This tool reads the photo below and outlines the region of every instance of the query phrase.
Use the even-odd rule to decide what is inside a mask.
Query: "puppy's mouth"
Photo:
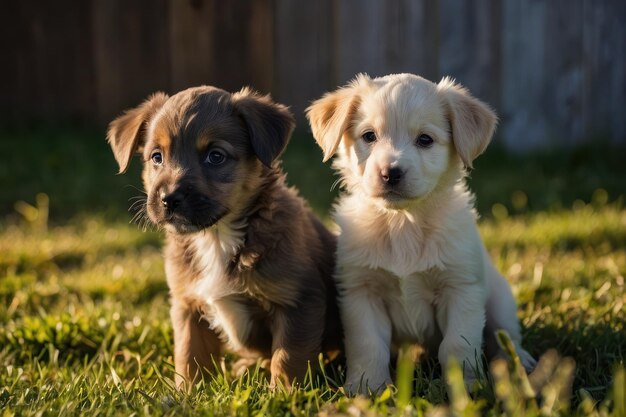
[[[373,197],[377,199],[386,207],[392,209],[402,209],[406,208],[410,206],[415,202],[420,199],[420,196],[411,195],[397,189],[391,188],[385,188],[376,193]]]
[[[386,189],[384,190],[383,190],[379,197],[383,198],[390,201],[402,201],[408,199],[412,199],[404,193],[398,190],[394,189]]]
[[[403,191],[396,188],[385,187],[374,193],[373,197],[381,199],[390,202],[402,202],[408,200],[412,200],[416,197],[410,195]]]
[[[180,234],[189,234],[199,232],[209,228],[213,226],[221,220],[229,211],[225,210],[216,215],[205,217],[204,216],[202,221],[191,219],[178,213],[174,213],[166,215],[159,225],[164,227],[167,230]]]

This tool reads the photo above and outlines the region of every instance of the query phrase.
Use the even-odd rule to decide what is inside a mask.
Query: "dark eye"
[[[217,150],[210,150],[208,154],[206,160],[204,161],[213,165],[219,165],[223,163],[226,159],[226,155],[223,153]]]
[[[161,152],[155,152],[151,155],[151,159],[152,161],[155,165],[161,165],[163,162],[163,160]]]
[[[428,148],[434,143],[433,139],[429,136],[425,134],[421,134],[417,139],[417,145],[423,148]]]
[[[365,132],[362,136],[362,139],[367,143],[371,143],[377,140],[376,135],[373,131],[367,131],[369,132]]]

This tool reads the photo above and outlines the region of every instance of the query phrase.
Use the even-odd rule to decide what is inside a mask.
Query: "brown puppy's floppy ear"
[[[360,100],[358,93],[358,88],[362,83],[366,83],[371,80],[366,74],[359,74],[355,79],[347,85],[333,92],[327,93],[321,98],[313,102],[311,106],[307,108],[306,113],[310,123],[313,135],[318,144],[322,148],[324,155],[323,162],[327,161],[334,155],[345,132],[348,130],[351,119],[357,108]]]
[[[274,160],[279,157],[285,148],[295,127],[295,119],[286,106],[273,102],[269,95],[263,96],[246,87],[232,96],[233,103],[242,116],[248,128],[252,147],[259,160],[267,167],[271,167]]]
[[[140,152],[145,142],[145,134],[146,124],[159,108],[160,109],[168,98],[166,94],[159,92],[152,95],[138,107],[129,110],[111,122],[107,134],[107,140],[113,150],[114,156],[119,166],[119,173],[122,174],[127,170],[134,152]]]
[[[444,77],[437,86],[438,91],[446,98],[448,106],[452,137],[457,152],[466,167],[471,168],[473,160],[483,152],[492,138],[497,122],[497,116],[489,106],[472,96],[467,89],[460,85],[454,83],[454,80],[448,77]]]

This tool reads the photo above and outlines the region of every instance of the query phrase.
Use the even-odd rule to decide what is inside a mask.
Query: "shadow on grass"
[[[561,356],[573,358],[576,364],[576,369],[572,391],[579,402],[578,391],[583,389],[590,393],[597,401],[605,398],[612,382],[612,376],[616,366],[624,363],[626,356],[626,334],[623,328],[619,332],[610,323],[601,323],[587,324],[582,320],[573,320],[565,326],[537,322],[525,329],[524,334],[524,346],[537,358],[550,349],[556,349]]]

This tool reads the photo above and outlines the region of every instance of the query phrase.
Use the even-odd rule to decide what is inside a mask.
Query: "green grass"
[[[0,396],[2,415],[351,415],[520,415],[626,415],[624,363],[626,348],[624,276],[626,272],[626,211],[622,203],[626,190],[626,166],[620,158],[625,149],[600,147],[513,157],[494,147],[478,160],[470,181],[482,218],[479,229],[497,266],[513,284],[527,349],[542,360],[543,380],[538,372],[527,382],[513,363],[497,365],[471,396],[464,394],[457,369],[451,369],[452,384],[449,398],[437,364],[429,361],[413,367],[410,354],[401,355],[397,386],[371,398],[346,398],[339,388],[343,370],[341,363],[326,365],[326,373],[293,392],[268,389],[265,371],[254,367],[238,378],[230,367],[236,358],[226,357],[223,376],[196,385],[189,394],[173,389],[172,338],[159,234],[129,224],[128,199],[140,192],[138,160],[126,176],[115,176],[116,166],[100,131],[40,131],[0,132],[0,190]],[[329,191],[335,177],[321,162],[321,154],[309,136],[298,135],[287,151],[284,164],[290,183],[297,185],[316,211],[325,217],[334,195]]]

